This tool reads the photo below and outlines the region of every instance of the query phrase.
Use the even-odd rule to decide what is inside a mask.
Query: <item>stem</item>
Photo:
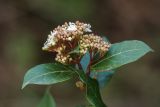
[[[93,65],[98,62],[102,59],[103,59],[104,55],[101,55],[100,58],[99,58],[95,61],[91,63]]]
[[[92,55],[92,50],[88,53],[90,53],[90,61],[88,66],[87,69],[86,75],[89,76],[90,76],[90,71],[91,73],[90,67],[92,63],[93,58]]]
[[[69,45],[72,50],[72,45],[69,41],[68,43]]]
[[[50,84],[47,88],[47,92],[48,91],[50,90],[52,86]]]
[[[82,70],[82,66],[79,62],[78,65],[78,66],[80,70]]]

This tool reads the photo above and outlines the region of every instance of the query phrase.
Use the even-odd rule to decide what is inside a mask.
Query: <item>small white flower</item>
[[[49,48],[50,46],[54,46],[56,43],[55,35],[57,34],[57,31],[53,31],[52,33],[52,30],[50,35],[49,33],[47,40],[44,44],[44,47],[41,49],[45,50]]]
[[[47,41],[48,45],[50,45],[54,46],[56,42],[55,36],[57,33],[57,31],[52,32],[52,30],[50,35],[48,35],[48,40],[47,38],[48,43]]]
[[[76,31],[77,29],[77,25],[76,27],[75,23],[69,22],[69,27],[68,25],[67,31]]]
[[[57,31],[53,31],[52,33],[52,30],[50,35],[53,36],[55,36],[57,33]]]
[[[92,32],[91,27],[91,25],[89,24],[84,24],[84,29],[85,27],[84,31],[87,32]]]
[[[67,40],[71,41],[72,39],[72,37],[68,37]]]

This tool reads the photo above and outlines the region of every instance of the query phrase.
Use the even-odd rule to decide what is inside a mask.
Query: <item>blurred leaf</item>
[[[75,106],[78,107],[94,107],[91,105],[78,105],[80,106]]]
[[[35,53],[37,53],[36,49],[37,49],[35,41],[33,40],[34,36],[32,35],[35,35],[31,32],[26,30],[23,30],[23,28],[18,28],[17,27],[18,31],[12,32],[10,32],[12,36],[4,42],[8,43],[5,46],[5,54],[9,60],[11,64],[14,60],[14,64],[18,65],[18,69],[15,71],[22,71],[23,68],[24,70],[24,65],[25,67],[27,63],[28,64],[34,63],[35,59],[37,58],[37,54]]]
[[[42,100],[38,106],[39,107],[56,107],[56,105],[55,101],[49,91],[50,90],[47,90]]]
[[[43,64],[36,66],[32,68],[25,74],[24,81],[22,87],[23,89],[26,85],[31,84],[36,84],[47,85],[56,83],[65,81],[71,78],[72,78],[72,76],[76,73],[70,69],[66,66],[63,65],[59,63],[50,63],[48,64]]]
[[[105,55],[103,59],[96,63],[97,64],[92,65],[92,70],[95,71],[106,71],[114,69],[126,64],[137,60],[144,55],[150,51],[152,51],[152,49],[147,45],[143,42],[135,40],[130,40],[132,41],[126,41],[118,43],[112,44],[112,45],[109,50]]]
[[[25,0],[27,3],[30,9],[32,9],[32,11],[37,12],[35,13],[40,15],[40,16],[55,22],[55,21],[61,23],[62,20],[68,20],[83,19],[88,16],[93,12],[92,10],[93,6],[93,2],[90,0],[75,0],[77,1],[73,0],[66,0],[68,1],[64,0]]]
[[[84,105],[77,105],[79,106],[75,106],[78,107],[88,107]]]

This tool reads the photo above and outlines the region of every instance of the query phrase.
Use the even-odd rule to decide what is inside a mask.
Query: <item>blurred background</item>
[[[160,35],[160,0],[0,0],[0,46],[1,50],[0,55],[0,107],[36,107],[44,93],[46,86],[31,85],[22,90],[21,87],[24,74],[30,68],[37,64],[51,62],[54,60],[53,53],[48,53],[41,50],[41,48],[46,40],[48,35],[57,25],[61,25],[65,22],[77,20],[90,23],[94,32],[100,35],[104,35],[108,37],[111,43],[119,42],[125,40],[137,39],[145,42],[153,48],[155,52],[147,55],[136,62],[127,65],[120,68],[106,88],[101,91],[105,102],[110,107],[160,107]],[[57,103],[57,107],[75,107],[76,105],[85,103],[84,94],[80,90],[76,88],[74,82],[70,81],[52,86],[52,93]]]

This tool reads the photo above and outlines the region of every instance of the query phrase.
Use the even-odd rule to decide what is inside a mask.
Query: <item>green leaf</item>
[[[35,84],[44,85],[48,85],[56,83],[65,81],[70,79],[75,73],[75,72],[70,69],[66,66],[59,63],[49,63],[47,64],[43,64],[36,66],[32,68],[25,74],[24,81],[22,87],[23,88],[29,84]]]
[[[87,52],[82,58],[80,62],[81,66],[82,64],[83,71],[85,71],[85,73],[90,62],[90,54],[87,50]]]
[[[56,105],[55,101],[49,91],[50,90],[47,90],[43,98],[38,106],[39,107],[56,107]]]
[[[106,107],[106,106],[103,102],[100,94],[99,85],[97,81],[98,80],[93,79],[88,76],[87,77],[85,73],[84,72],[84,71],[76,70],[82,82],[84,82],[86,85],[86,97],[89,102],[92,106],[93,107]]]
[[[133,62],[137,60],[144,55],[149,52],[153,50],[147,45],[143,42],[135,40],[130,40],[132,41],[126,41],[118,43],[112,44],[112,45],[109,50],[105,55],[103,59],[93,65],[91,69],[94,71],[106,71],[114,69],[131,62]]]

